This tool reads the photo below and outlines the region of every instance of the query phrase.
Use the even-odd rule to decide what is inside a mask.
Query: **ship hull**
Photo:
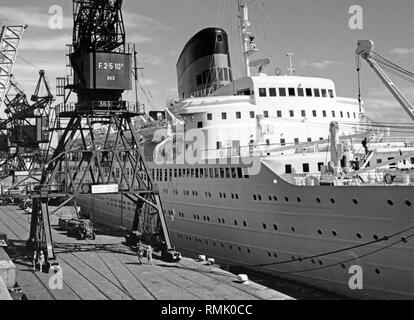
[[[241,266],[295,280],[355,298],[402,299],[414,299],[414,269],[413,216],[414,196],[410,186],[298,186],[287,183],[263,164],[259,174],[243,178],[214,179],[176,178],[157,182],[159,187],[169,231],[175,246],[184,252],[194,256],[202,254],[215,258],[218,263]],[[93,198],[80,197],[78,201],[85,211],[90,213],[94,221],[112,227],[131,228],[134,209],[132,204],[118,196],[100,196]]]

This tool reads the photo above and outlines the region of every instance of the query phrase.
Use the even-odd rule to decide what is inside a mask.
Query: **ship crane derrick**
[[[158,190],[151,177],[139,149],[139,138],[134,128],[132,118],[143,114],[138,104],[131,104],[122,100],[122,92],[132,89],[132,47],[125,42],[125,30],[121,8],[123,0],[73,0],[73,41],[69,55],[70,66],[74,75],[72,80],[65,79],[63,91],[57,96],[63,96],[64,102],[55,107],[55,127],[51,130],[58,133],[58,143],[50,159],[44,167],[36,193],[32,195],[33,205],[30,234],[28,245],[44,251],[49,266],[57,263],[54,251],[48,209],[48,199],[53,198],[64,199],[63,204],[75,198],[115,194],[132,202],[135,206],[135,214],[133,229],[152,239],[157,239],[159,246],[167,256],[174,253],[168,232]],[[99,135],[95,133],[98,126],[107,128],[106,133]],[[68,102],[71,93],[76,93],[78,100],[74,103]]]

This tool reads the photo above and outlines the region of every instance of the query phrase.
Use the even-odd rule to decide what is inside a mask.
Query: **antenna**
[[[289,58],[289,68],[287,69],[289,72],[290,76],[293,76],[293,73],[296,71],[294,67],[293,68],[293,63],[292,61],[293,57],[295,54],[295,53],[290,51],[289,49],[286,53],[286,56],[290,57]]]
[[[248,18],[248,8],[246,0],[239,0],[238,3],[239,12],[240,28],[240,32],[242,44],[243,58],[244,62],[245,76],[250,77],[251,73],[250,72],[250,64],[249,57],[258,50],[255,43],[254,38],[255,38],[250,29],[251,24]]]

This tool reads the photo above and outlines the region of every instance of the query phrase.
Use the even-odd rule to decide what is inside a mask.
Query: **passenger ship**
[[[293,279],[355,298],[387,298],[414,299],[413,181],[414,144],[407,139],[396,139],[383,131],[373,130],[358,99],[338,97],[333,80],[295,76],[265,75],[263,67],[266,61],[250,63],[250,57],[257,49],[249,27],[247,6],[243,1],[239,3],[245,77],[233,80],[226,32],[219,28],[208,28],[199,32],[187,43],[177,63],[178,88],[180,100],[169,107],[158,118],[142,117],[139,130],[152,178],[159,188],[171,237],[175,246],[188,255],[204,254],[222,264],[236,265]],[[133,203],[119,196],[97,196],[77,199],[86,212],[90,212],[94,221],[114,227],[131,227],[134,213]],[[362,269],[362,288],[353,288],[351,284],[355,265]],[[259,67],[257,75],[250,75],[252,64]]]

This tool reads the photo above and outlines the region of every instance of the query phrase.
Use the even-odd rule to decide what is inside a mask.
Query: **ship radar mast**
[[[254,36],[250,30],[250,22],[248,18],[248,11],[247,0],[238,0],[238,4],[240,24],[240,32],[241,36],[242,46],[244,65],[244,75],[248,77],[251,75],[250,70],[250,56],[257,51],[256,45],[254,40]]]
[[[292,59],[295,54],[295,53],[290,51],[289,49],[286,53],[286,56],[290,57],[289,58],[289,65],[288,69],[287,69],[291,77],[292,75],[293,77],[294,72],[296,71],[293,65],[293,63]]]

